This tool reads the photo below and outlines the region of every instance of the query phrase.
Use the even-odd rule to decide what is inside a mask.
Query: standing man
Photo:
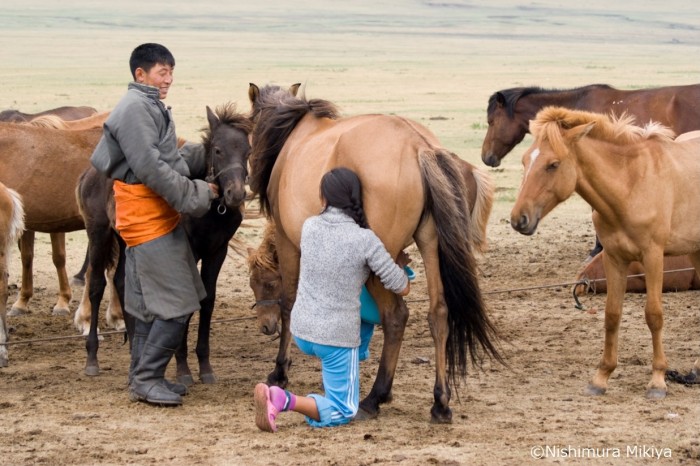
[[[131,363],[129,373],[129,393],[132,400],[161,405],[180,405],[187,389],[184,385],[170,382],[164,378],[166,368],[184,336],[188,317],[199,309],[199,303],[206,295],[186,234],[179,225],[180,213],[201,216],[208,211],[211,200],[218,197],[218,186],[201,180],[191,180],[190,176],[204,172],[205,163],[203,145],[187,143],[179,150],[170,108],[163,104],[173,81],[174,57],[167,48],[159,44],[146,43],[134,48],[129,63],[134,81],[128,85],[128,91],[112,111],[104,126],[104,133],[91,158],[92,165],[100,172],[113,179],[117,230],[126,243],[125,309],[136,321],[131,348]]]

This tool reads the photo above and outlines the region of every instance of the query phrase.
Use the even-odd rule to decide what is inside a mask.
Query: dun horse
[[[24,212],[21,198],[17,192],[0,183],[0,367],[8,367],[8,353],[7,349],[8,335],[8,330],[6,320],[6,309],[8,294],[8,273],[10,253],[13,243],[22,233],[24,229]]]
[[[465,375],[469,359],[479,366],[485,354],[500,359],[494,340],[495,330],[487,315],[479,287],[470,238],[471,230],[466,189],[456,155],[442,148],[437,138],[420,124],[397,116],[368,115],[340,118],[334,105],[325,100],[296,97],[297,84],[289,92],[276,86],[258,87],[251,83],[249,94],[253,108],[253,152],[251,156],[251,190],[260,197],[261,209],[276,224],[275,237],[282,283],[281,310],[282,332],[275,367],[268,377],[268,384],[287,385],[290,363],[290,314],[296,295],[300,255],[299,247],[301,228],[304,220],[320,211],[319,186],[322,175],[333,167],[344,166],[356,172],[362,181],[364,204],[369,224],[395,258],[404,247],[416,242],[424,262],[430,298],[429,320],[436,351],[436,374],[432,420],[438,422],[451,422],[450,383]],[[371,277],[366,284],[381,311],[384,333],[384,345],[377,377],[369,395],[362,400],[359,415],[373,417],[379,413],[379,404],[389,400],[400,348],[409,312],[403,299],[385,289],[376,277]]]
[[[695,218],[700,210],[700,138],[679,142],[673,140],[673,131],[654,123],[643,128],[632,125],[632,116],[615,117],[555,107],[542,110],[529,126],[535,140],[523,157],[525,172],[519,194],[511,214],[511,226],[522,234],[532,235],[543,218],[555,207],[576,192],[594,208],[593,221],[605,249],[604,263],[608,289],[605,311],[605,341],[603,354],[596,373],[587,389],[587,394],[600,395],[606,392],[609,377],[617,365],[618,334],[629,265],[633,261],[640,261],[645,268],[647,293],[645,312],[646,322],[651,332],[653,349],[652,376],[646,392],[649,398],[664,398],[667,391],[665,380],[667,362],[662,343],[663,311],[661,298],[664,255],[688,255],[696,270],[700,269],[700,226]],[[700,369],[700,359],[692,370],[696,375]]]
[[[53,310],[54,314],[68,314],[72,294],[65,267],[65,233],[83,229],[84,225],[75,197],[75,190],[80,174],[89,166],[89,158],[102,133],[101,128],[75,131],[36,127],[30,124],[0,123],[0,181],[18,192],[23,197],[26,229],[21,238],[22,284],[18,297],[10,312],[14,315],[26,312],[29,301],[33,294],[33,274],[32,267],[35,232],[51,233],[53,257],[59,280],[59,298]]]
[[[201,276],[208,296],[200,302],[198,337],[196,351],[199,363],[200,380],[205,383],[215,383],[216,377],[209,361],[209,333],[216,293],[216,282],[227,253],[229,242],[242,221],[242,210],[246,195],[245,183],[248,174],[247,165],[250,148],[248,137],[253,125],[248,118],[236,112],[233,103],[216,109],[216,114],[207,107],[208,128],[203,135],[203,143],[206,153],[206,165],[198,175],[218,184],[222,195],[220,202],[213,202],[210,211],[200,219],[183,214],[181,221],[188,235],[195,259],[201,262]],[[97,353],[99,345],[97,334],[98,310],[106,285],[105,270],[115,267],[114,285],[123,303],[124,283],[124,243],[112,228],[114,224],[114,208],[112,181],[90,167],[81,177],[77,193],[89,238],[89,256],[88,279],[84,292],[89,298],[89,306],[80,306],[81,319],[89,323],[89,332],[86,344],[87,354],[85,373],[92,376],[100,374]],[[187,361],[187,332],[176,354],[178,381],[190,385],[194,382]],[[133,329],[132,322],[127,322],[127,329],[131,335]]]

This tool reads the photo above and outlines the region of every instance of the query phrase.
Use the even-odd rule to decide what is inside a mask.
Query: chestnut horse
[[[181,222],[188,236],[195,260],[201,263],[200,271],[207,295],[200,303],[198,335],[196,350],[198,359],[200,380],[204,383],[216,383],[216,377],[209,358],[209,341],[211,321],[216,295],[216,283],[228,250],[228,244],[244,217],[242,212],[246,194],[245,183],[248,173],[247,164],[250,153],[249,135],[253,123],[246,117],[236,112],[235,104],[228,104],[217,108],[214,113],[207,106],[207,116],[209,127],[204,130],[202,140],[206,154],[206,165],[200,175],[209,181],[218,183],[222,196],[218,202],[213,202],[209,212],[200,218],[182,215]],[[124,243],[114,229],[114,204],[111,180],[90,167],[80,178],[77,195],[89,237],[89,263],[86,286],[84,290],[83,303],[76,313],[76,320],[88,326],[86,375],[95,376],[99,374],[97,355],[99,344],[97,332],[99,306],[106,286],[105,271],[115,268],[113,289],[117,290],[119,301],[123,303],[124,283]],[[187,362],[187,331],[176,354],[178,381],[190,385],[194,383],[191,371]],[[132,335],[133,323],[126,312],[128,334]]]
[[[646,392],[649,398],[664,398],[668,389],[664,380],[667,364],[662,342],[663,310],[661,299],[664,255],[688,255],[696,270],[700,269],[700,226],[694,217],[700,210],[700,138],[678,142],[673,140],[673,131],[655,122],[644,128],[632,125],[632,116],[615,117],[551,106],[542,110],[529,125],[535,141],[522,158],[525,172],[519,194],[511,214],[511,226],[522,234],[532,235],[540,222],[552,209],[576,192],[594,208],[593,221],[605,249],[604,263],[608,289],[605,311],[605,341],[603,354],[596,373],[585,392],[592,395],[600,395],[606,392],[609,377],[617,365],[618,334],[629,265],[633,261],[640,261],[645,268],[647,291],[645,317],[652,336],[653,351],[652,376]],[[700,359],[692,370],[696,373],[700,368]]]
[[[281,310],[282,329],[275,369],[268,375],[268,383],[286,387],[290,363],[290,316],[295,299],[299,272],[301,226],[306,219],[320,211],[319,185],[322,175],[334,167],[344,166],[356,172],[362,181],[364,206],[369,223],[393,257],[415,241],[424,261],[430,299],[429,321],[436,351],[436,374],[432,420],[438,422],[451,422],[450,385],[465,375],[469,359],[478,366],[485,354],[501,361],[495,342],[495,330],[486,312],[478,282],[476,264],[472,250],[466,187],[456,155],[442,148],[437,138],[424,127],[405,118],[385,115],[362,115],[340,119],[334,105],[326,100],[296,97],[297,84],[289,92],[277,86],[259,87],[251,83],[249,90],[254,124],[250,188],[260,198],[261,210],[276,224],[275,237],[282,283]],[[385,289],[376,277],[371,277],[366,284],[383,315],[384,344],[378,374],[371,392],[361,403],[359,417],[372,417],[378,414],[380,403],[388,401],[409,311],[403,299]]]
[[[11,109],[0,111],[0,121],[18,123],[31,121],[32,119],[46,115],[54,115],[59,117],[64,120],[76,120],[91,116],[97,112],[95,108],[84,106],[64,106],[32,114],[24,113],[17,110]]]
[[[33,274],[32,267],[35,232],[51,233],[53,259],[59,281],[59,294],[57,302],[53,309],[53,314],[64,315],[69,313],[69,305],[72,294],[65,267],[65,233],[83,229],[84,225],[75,197],[75,190],[80,174],[89,166],[89,158],[102,133],[102,128],[77,131],[68,131],[57,129],[37,127],[31,124],[0,123],[0,181],[16,191],[23,197],[26,229],[20,240],[20,247],[22,259],[22,284],[16,301],[9,314],[16,315],[26,312],[28,303],[33,294]]]
[[[8,274],[10,253],[13,243],[22,233],[24,229],[24,215],[23,206],[21,198],[17,192],[0,183],[0,367],[8,367],[8,353],[6,344],[8,341],[8,330],[6,320],[6,309],[8,294]]]

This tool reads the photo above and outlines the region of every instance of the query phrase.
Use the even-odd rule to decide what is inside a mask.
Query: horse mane
[[[317,118],[324,118],[337,119],[339,114],[336,106],[331,102],[320,99],[307,99],[304,95],[297,97],[278,86],[268,85],[261,89],[258,99],[254,102],[251,118],[255,123],[255,129],[253,133],[253,148],[250,158],[251,171],[249,185],[254,195],[258,195],[260,200],[260,210],[269,218],[271,214],[270,202],[267,196],[267,188],[273,167],[281,150],[289,136],[301,119],[308,114],[312,114]]]
[[[559,107],[546,107],[540,111],[530,123],[530,131],[535,138],[542,138],[548,140],[556,153],[561,154],[566,153],[566,144],[561,130],[584,125],[593,124],[587,135],[594,139],[618,145],[634,144],[642,141],[655,139],[663,141],[672,141],[676,134],[669,128],[657,122],[651,122],[642,128],[634,124],[634,116],[624,113],[619,116],[575,110]]]
[[[219,119],[221,123],[243,131],[247,135],[252,132],[253,124],[251,119],[246,115],[239,113],[234,102],[229,102],[218,106],[217,106],[214,112]],[[202,129],[202,142],[205,149],[205,153],[209,154],[212,143],[212,138],[211,129],[208,125]]]
[[[68,125],[61,117],[54,115],[43,115],[34,118],[24,123],[31,126],[42,128],[57,129],[64,130],[68,129]]]
[[[502,98],[509,118],[514,118],[515,106],[519,99],[532,95],[556,93],[571,93],[574,99],[579,95],[584,95],[594,89],[606,89],[610,90],[614,88],[606,84],[593,84],[580,87],[568,89],[547,89],[535,86],[529,87],[523,87],[511,88],[498,91],[491,95],[488,102],[487,113],[488,116],[492,115],[496,108],[499,97]]]
[[[272,271],[277,271],[279,267],[276,247],[275,234],[275,222],[269,221],[264,231],[262,240],[259,246],[255,252],[249,255],[247,263],[250,271],[255,267],[261,268]]]

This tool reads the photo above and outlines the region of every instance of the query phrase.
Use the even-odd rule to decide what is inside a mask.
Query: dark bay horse
[[[500,360],[495,341],[496,332],[487,314],[479,287],[472,248],[466,187],[456,155],[442,148],[436,137],[420,124],[398,116],[368,115],[340,118],[334,105],[326,100],[297,97],[298,84],[288,90],[275,86],[259,87],[251,83],[249,90],[254,124],[250,189],[260,197],[261,209],[275,224],[275,238],[282,284],[281,309],[282,332],[274,370],[268,375],[268,383],[286,387],[290,363],[290,317],[296,294],[299,271],[301,227],[305,219],[320,212],[319,185],[322,175],[333,167],[344,166],[356,172],[362,181],[364,206],[369,223],[393,256],[415,241],[424,262],[430,299],[429,321],[436,352],[436,374],[432,420],[436,422],[451,422],[451,384],[465,375],[469,359],[478,366],[485,355]],[[366,284],[383,315],[384,344],[377,377],[370,393],[361,403],[359,416],[372,417],[379,413],[379,404],[389,400],[400,348],[409,312],[403,299],[385,289],[376,277],[371,277]]]
[[[619,116],[625,113],[634,117],[636,124],[642,125],[654,120],[672,129],[678,134],[700,129],[700,84],[639,89],[635,90],[620,90],[605,84],[595,84],[571,89],[545,89],[538,87],[522,87],[500,90],[490,96],[487,109],[488,128],[482,146],[482,160],[487,166],[498,167],[502,160],[515,146],[521,142],[529,131],[529,122],[543,107],[556,106],[599,113],[608,113]]]
[[[6,187],[4,184],[0,183],[0,368],[7,367],[9,362],[7,349],[8,335],[8,330],[6,320],[6,310],[8,294],[8,266],[12,245],[22,233],[24,229],[24,214],[22,202],[20,195],[15,191]]]
[[[14,315],[26,312],[29,301],[33,294],[33,272],[32,268],[35,232],[51,233],[53,260],[59,278],[59,296],[53,310],[54,314],[64,315],[69,313],[69,305],[72,294],[65,267],[65,233],[84,229],[84,224],[75,197],[75,191],[80,175],[89,165],[89,158],[102,133],[101,128],[71,131],[40,127],[30,124],[0,123],[0,181],[20,194],[24,203],[26,229],[20,240],[22,267],[22,283],[17,299],[9,314]]]
[[[209,212],[199,219],[183,214],[181,221],[188,235],[195,259],[201,262],[201,275],[208,296],[200,302],[199,325],[196,352],[198,358],[200,379],[205,383],[215,383],[216,377],[209,361],[209,338],[212,314],[216,295],[216,282],[227,253],[229,242],[242,221],[246,193],[245,184],[248,173],[247,164],[250,153],[249,134],[253,125],[247,117],[236,112],[235,104],[228,104],[217,108],[215,113],[207,107],[208,128],[204,130],[203,143],[206,153],[206,179],[219,184],[221,196],[220,202],[214,201]],[[89,238],[89,263],[86,287],[90,303],[90,329],[86,344],[87,354],[85,373],[92,376],[100,374],[97,354],[99,345],[97,331],[99,306],[106,286],[105,271],[116,266],[114,285],[123,304],[124,284],[124,243],[114,229],[114,208],[112,181],[90,167],[80,178],[77,193]],[[177,377],[180,382],[190,385],[194,382],[187,361],[187,332],[176,354],[177,366]],[[133,331],[133,322],[125,312],[129,336]]]
[[[540,222],[552,209],[576,192],[594,208],[593,221],[605,249],[604,262],[608,290],[605,311],[605,341],[603,354],[596,373],[587,388],[587,394],[600,395],[606,392],[609,377],[617,365],[618,335],[629,266],[632,261],[642,262],[646,275],[646,296],[645,318],[651,332],[653,349],[652,376],[646,392],[649,398],[664,398],[667,391],[665,380],[667,362],[662,343],[663,314],[662,293],[664,255],[688,255],[696,270],[700,270],[700,223],[696,218],[700,209],[700,138],[673,141],[674,134],[670,129],[655,123],[642,128],[633,125],[633,117],[617,117],[550,106],[542,110],[529,125],[535,141],[523,156],[524,175],[519,194],[511,214],[511,226],[521,233],[532,236]],[[699,374],[700,360],[696,360],[692,373]]]
[[[97,109],[87,106],[64,106],[31,114],[26,113],[13,109],[11,109],[0,111],[0,121],[18,123],[31,121],[32,119],[46,115],[54,115],[64,120],[76,120],[91,116],[97,112]]]

